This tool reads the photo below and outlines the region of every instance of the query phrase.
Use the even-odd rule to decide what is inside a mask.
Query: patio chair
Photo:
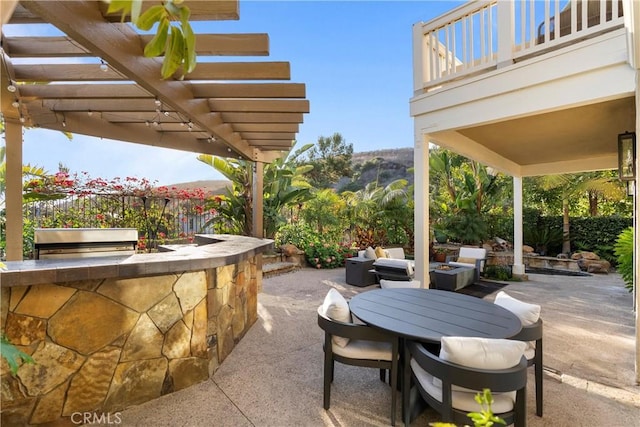
[[[374,271],[378,279],[378,281],[383,280],[408,281],[413,280],[414,274],[414,261],[411,260],[401,259],[379,258],[373,263]]]
[[[324,350],[324,369],[323,406],[326,411],[330,408],[330,400],[331,386],[334,376],[334,362],[337,361],[344,364],[356,366],[378,368],[380,369],[380,379],[385,382],[385,373],[389,370],[389,380],[391,388],[391,425],[395,427],[396,396],[398,373],[398,362],[399,346],[397,337],[386,334],[378,330],[362,324],[351,323],[351,314],[347,302],[335,289],[331,289],[325,299],[323,305],[318,308],[318,325],[325,331]]]
[[[543,417],[543,344],[542,340],[543,332],[543,322],[540,316],[541,307],[538,305],[526,303],[510,296],[505,291],[500,291],[496,296],[495,303],[511,311],[519,317],[523,325],[522,330],[510,339],[526,342],[527,346],[525,352],[525,356],[527,360],[528,366],[534,366],[535,380],[536,404],[536,416]]]
[[[409,400],[411,383],[415,383],[417,390],[430,407],[440,413],[442,421],[464,425],[469,423],[468,412],[478,412],[481,408],[475,400],[476,394],[484,389],[490,389],[494,400],[491,410],[509,424],[513,424],[517,427],[526,426],[526,402],[527,362],[523,355],[526,343],[508,340],[460,337],[443,337],[441,341],[442,345],[439,356],[431,352],[420,343],[414,342],[408,343],[410,362],[410,370],[405,371],[403,383],[404,424],[409,426],[411,409]]]
[[[455,266],[468,267],[475,268],[474,277],[474,282],[479,281],[481,271],[483,271],[486,259],[487,253],[486,249],[474,247],[461,247],[457,259],[453,260],[447,259],[447,264]]]

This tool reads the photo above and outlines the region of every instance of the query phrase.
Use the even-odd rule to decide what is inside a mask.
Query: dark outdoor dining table
[[[502,307],[478,298],[445,290],[406,288],[371,290],[352,297],[349,304],[351,312],[365,323],[393,334],[405,339],[439,344],[441,336],[457,336],[495,338],[509,338],[518,333],[522,327],[520,320],[513,313]]]
[[[398,336],[401,350],[401,383],[409,382],[410,370],[406,368],[409,363],[409,355],[406,346],[409,341],[418,341],[438,345],[442,336],[458,336],[492,338],[509,338],[518,333],[522,327],[519,318],[505,308],[479,298],[444,290],[412,288],[395,288],[374,290],[361,293],[351,298],[349,304],[351,312],[361,320],[369,325]],[[414,386],[409,393],[409,407],[404,407],[405,398],[403,398],[403,419],[415,419],[425,408],[426,403],[422,400]]]

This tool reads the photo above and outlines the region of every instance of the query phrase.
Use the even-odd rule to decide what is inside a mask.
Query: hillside
[[[355,153],[351,156],[354,174],[353,178],[343,178],[333,186],[339,191],[356,191],[363,188],[369,183],[377,180],[380,186],[385,186],[396,179],[406,179],[410,186],[413,182],[413,173],[408,170],[413,167],[413,148],[397,148]],[[189,182],[173,184],[177,189],[186,189],[203,188],[207,194],[223,194],[226,188],[231,188],[231,182],[226,180],[201,180]]]
[[[193,189],[200,188],[204,189],[205,193],[212,195],[216,195],[225,193],[225,189],[231,188],[231,181],[225,180],[201,180],[195,181],[182,183],[178,183],[170,185],[169,187],[175,187],[178,189]]]
[[[400,148],[396,149],[388,149],[366,152],[354,153],[352,159],[354,175],[352,179],[346,178],[341,179],[334,187],[339,191],[356,191],[365,187],[368,183],[377,181],[380,186],[385,186],[391,182],[398,179],[406,179],[410,186],[413,182],[413,174],[409,169],[413,167],[413,148]]]

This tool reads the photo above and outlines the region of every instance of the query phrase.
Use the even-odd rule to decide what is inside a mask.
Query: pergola
[[[303,83],[290,83],[290,66],[288,62],[211,61],[208,57],[233,56],[267,56],[269,52],[269,34],[196,34],[197,68],[181,80],[179,75],[163,80],[160,73],[162,58],[148,58],[143,55],[144,45],[153,36],[140,34],[128,23],[121,23],[121,16],[107,14],[107,4],[101,1],[0,1],[1,23],[30,25],[48,23],[62,32],[64,36],[7,37],[2,33],[1,77],[0,86],[1,111],[5,120],[6,142],[7,260],[20,260],[22,255],[21,169],[22,165],[22,127],[36,127],[224,157],[237,157],[255,162],[254,175],[254,228],[256,236],[262,236],[262,166],[288,152],[309,105]],[[239,19],[239,0],[188,1],[192,22]],[[144,2],[143,7],[149,7],[152,2]]]

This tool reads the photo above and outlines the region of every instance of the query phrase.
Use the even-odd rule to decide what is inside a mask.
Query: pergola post
[[[414,210],[414,239],[415,279],[419,280],[423,288],[430,288],[429,273],[429,245],[430,241],[429,224],[429,140],[428,135],[423,135],[420,129],[415,129],[414,166],[414,199],[415,203]]]
[[[22,261],[23,257],[23,244],[22,233],[23,229],[22,206],[22,124],[18,121],[5,118],[5,130],[6,150],[5,154],[6,170],[6,188],[5,192],[6,214],[6,261]]]
[[[253,237],[264,238],[263,207],[263,178],[264,164],[260,162],[254,162],[253,170],[252,189],[252,223]]]
[[[525,274],[525,267],[523,261],[523,211],[522,188],[522,177],[517,176],[513,176],[513,206],[514,234],[513,238],[514,246],[513,250],[514,254],[514,262],[512,268],[512,274],[517,277],[523,277]]]

